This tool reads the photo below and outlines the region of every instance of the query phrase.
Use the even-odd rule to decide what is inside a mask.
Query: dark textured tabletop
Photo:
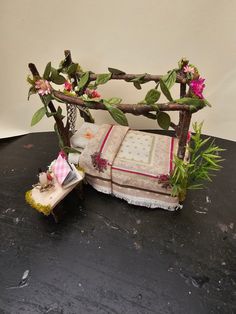
[[[188,193],[183,209],[177,212],[170,212],[158,209],[152,210],[146,208],[129,205],[125,202],[98,192],[87,185],[84,190],[84,201],[79,200],[78,195],[74,190],[61,204],[62,217],[57,225],[52,218],[43,216],[25,203],[24,194],[37,180],[38,167],[44,168],[57,156],[58,148],[54,133],[36,133],[28,135],[0,141],[0,313],[28,314],[41,313],[126,313],[172,313],[176,314],[195,313],[236,313],[236,198],[235,194],[236,180],[236,142],[216,139],[217,144],[228,150],[223,153],[225,159],[222,170],[205,189]]]

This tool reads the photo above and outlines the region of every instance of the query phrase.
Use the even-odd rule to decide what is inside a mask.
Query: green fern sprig
[[[179,159],[176,155],[174,158],[174,162],[175,166],[174,170],[170,176],[170,182],[172,189],[172,196],[178,196],[181,201],[185,198],[187,188],[188,189],[200,189],[204,187],[203,181],[211,181],[211,177],[214,175],[214,171],[219,171],[222,167],[220,164],[223,160],[219,153],[225,150],[221,148],[215,144],[213,139],[210,143],[210,138],[202,139],[201,136],[201,132],[203,123],[198,124],[194,122],[193,129],[195,133],[191,139],[192,146],[187,146],[187,150],[190,156],[188,163],[186,160]]]

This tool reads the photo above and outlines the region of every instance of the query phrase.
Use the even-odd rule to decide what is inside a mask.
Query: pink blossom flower
[[[161,182],[165,182],[169,181],[169,175],[168,175],[163,174],[159,176],[159,181]]]
[[[70,92],[72,89],[72,83],[71,83],[68,81],[67,80],[64,84],[64,88],[65,90]]]
[[[53,181],[53,177],[51,173],[48,171],[47,172],[47,177],[48,181]]]
[[[194,74],[195,70],[194,67],[187,65],[186,66],[185,65],[183,69],[185,73],[190,73]]]
[[[39,79],[41,80],[36,81],[35,83],[35,87],[38,91],[38,94],[43,95],[41,96],[46,95],[47,95],[51,93],[52,89],[51,85],[50,84],[47,80]]]
[[[95,90],[86,89],[85,94],[86,94],[91,98],[99,98],[102,96]]]
[[[92,156],[91,154],[92,163],[95,169],[99,171],[99,172],[103,172],[107,169],[108,161],[105,159],[101,157],[101,153],[99,152],[95,152]]]
[[[62,150],[61,150],[58,155],[60,155],[62,158],[67,160],[67,154]]]
[[[165,174],[161,174],[158,179],[158,183],[162,185],[162,187],[166,188],[170,187],[170,176]]]
[[[189,143],[191,139],[191,135],[192,135],[190,131],[188,131],[187,136],[187,143]]]
[[[202,99],[204,98],[202,94],[203,91],[205,87],[205,86],[204,82],[206,80],[200,77],[199,78],[191,81],[190,84],[191,89],[193,93],[197,96]]]

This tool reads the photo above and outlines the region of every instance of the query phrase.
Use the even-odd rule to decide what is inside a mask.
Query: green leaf
[[[89,90],[90,89],[95,89],[96,91],[97,87],[96,84],[91,83],[87,86]]]
[[[138,76],[133,79],[129,81],[131,82],[137,82],[142,83],[143,79],[146,75],[146,72],[145,74],[137,75]]]
[[[51,73],[50,78],[53,82],[54,77],[58,76],[59,74],[57,70],[55,68],[51,67]]]
[[[40,109],[35,112],[32,118],[31,122],[31,126],[33,126],[37,124],[43,117],[46,113],[46,111],[45,107],[41,107]]]
[[[120,75],[122,75],[127,74],[125,72],[115,68],[108,67],[108,71],[113,74]]]
[[[56,123],[54,125],[54,129],[58,137],[59,145],[60,149],[63,149],[64,145],[63,140],[58,129],[58,127]]]
[[[185,104],[196,107],[197,108],[202,108],[206,105],[205,103],[205,99],[193,98],[187,97],[183,97],[185,98],[182,98],[175,100],[176,103],[181,104]]]
[[[72,75],[75,74],[78,67],[78,63],[75,63],[71,64],[68,68],[67,73],[68,75]]]
[[[29,100],[31,95],[38,93],[37,92],[34,86],[32,86],[29,88],[28,95],[27,99]]]
[[[154,111],[159,111],[159,105],[157,104],[152,104],[150,105]]]
[[[49,62],[46,66],[44,72],[43,77],[45,80],[49,80],[51,71],[51,62]]]
[[[140,83],[138,82],[133,82],[134,87],[139,90],[142,88]]]
[[[212,107],[212,105],[205,99],[204,98],[205,105],[210,106],[208,107]]]
[[[110,105],[114,105],[113,106],[121,103],[122,99],[120,98],[114,97],[107,100],[107,101]]]
[[[192,105],[190,105],[189,108],[191,113],[194,113],[198,111],[197,107],[196,107]]]
[[[107,102],[105,100],[104,104],[112,117],[117,123],[124,126],[128,126],[128,122],[126,117],[124,113],[119,109],[118,108],[111,105]]]
[[[58,73],[60,73],[60,72],[64,74],[67,74],[68,70],[68,67],[61,67],[58,69]]]
[[[64,146],[62,150],[66,153],[68,154],[71,153],[76,153],[80,154],[82,153],[78,150],[77,150],[74,148],[66,146]]]
[[[112,75],[113,74],[109,73],[107,74],[99,74],[97,77],[96,82],[95,80],[96,85],[100,85],[104,84],[109,81]]]
[[[169,74],[168,72],[165,76],[162,76],[162,81],[164,82],[168,89],[172,89],[170,88],[175,84],[177,75],[176,76],[176,71],[174,70],[170,71],[169,70]]]
[[[191,190],[202,189],[203,188],[203,184],[199,183],[201,184],[194,184],[187,187],[187,189],[193,189]]]
[[[165,96],[169,101],[173,101],[172,97],[168,88],[163,80],[162,79],[158,82],[160,82],[160,87],[162,91]]]
[[[52,96],[53,95],[50,94],[42,96],[42,99],[45,106],[49,106],[48,105],[52,99]]]
[[[59,106],[58,105],[57,114],[62,115],[62,108]]]
[[[55,96],[56,95],[52,95],[52,99],[53,99],[60,103],[64,103],[64,101],[63,101]],[[65,93],[65,92],[64,91],[64,93]],[[74,96],[74,95],[73,94],[73,96]]]
[[[85,72],[80,78],[78,85],[79,90],[83,88],[87,83],[88,82],[90,73],[89,72]]]
[[[102,101],[101,98],[89,98],[85,96],[80,97],[87,103],[98,103]]]
[[[87,94],[83,94],[80,98],[87,103],[89,103],[102,102],[102,99],[97,97],[98,98],[89,98]]]
[[[52,82],[58,85],[60,85],[64,84],[66,80],[64,76],[60,75],[56,69],[52,67],[51,70],[51,74],[50,78]]]
[[[160,96],[161,95],[159,91],[155,89],[150,89],[152,90],[149,90],[145,97],[145,100],[148,105],[153,104],[159,100]]]
[[[217,167],[216,161],[204,154],[201,156],[209,163],[215,167]]]
[[[61,85],[65,83],[66,81],[66,79],[61,75],[57,75],[59,76],[55,77],[53,82],[58,85]]]
[[[167,113],[163,112],[158,112],[157,115],[157,121],[160,127],[166,130],[168,130],[169,127],[171,122],[170,116]]]
[[[95,123],[95,121],[90,112],[88,108],[85,108],[84,112],[86,115],[88,119],[88,122],[93,123]]]
[[[56,113],[56,115],[57,117],[62,120],[62,118],[63,120],[65,116],[62,114],[62,109],[59,105]]]
[[[30,75],[28,75],[26,80],[27,80],[28,83],[32,85],[36,84],[35,83],[35,80],[30,77]]]

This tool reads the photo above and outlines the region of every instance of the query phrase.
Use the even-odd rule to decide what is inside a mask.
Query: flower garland
[[[168,71],[167,75],[163,77],[163,81],[168,89],[170,89],[175,81],[169,85],[168,81],[173,80],[173,75],[176,81],[176,75],[178,72],[183,75],[184,74],[186,81],[190,88],[189,93],[188,91],[188,96],[195,98],[204,99],[203,95],[203,91],[205,87],[205,79],[200,77],[198,70],[195,65],[189,64],[189,60],[183,59],[179,63],[179,67],[180,68]],[[42,96],[46,95],[51,94],[53,89],[49,81],[45,79],[41,78],[35,81],[29,77],[29,81],[35,89],[38,94]],[[101,95],[96,89],[98,84],[92,85],[89,86],[95,89],[86,88],[81,96],[81,99],[86,100],[91,99],[102,100]],[[67,81],[65,78],[64,84],[64,88],[63,92],[66,94],[70,93],[72,95],[76,96],[79,89],[78,85],[74,85],[75,80],[68,75]],[[89,72],[84,72],[86,73],[82,73],[82,78],[84,74]],[[140,81],[140,77],[136,81],[136,82]]]

